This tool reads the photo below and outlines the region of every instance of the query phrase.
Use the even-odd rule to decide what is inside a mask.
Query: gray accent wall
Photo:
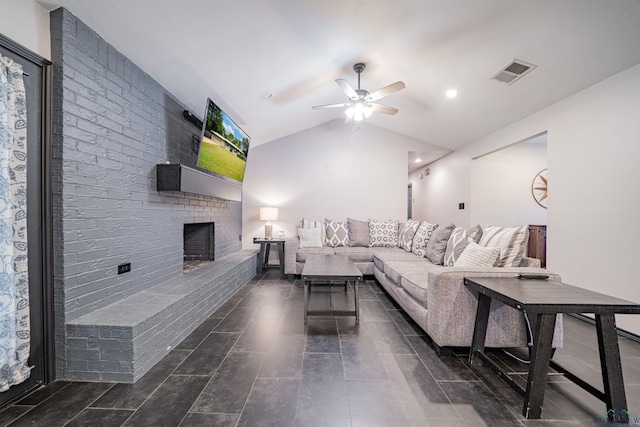
[[[169,162],[195,166],[197,153],[193,148],[193,137],[201,131],[182,117],[184,106],[153,79],[67,10],[60,8],[50,15],[53,70],[53,123],[54,275],[57,378],[64,378],[67,370],[65,325],[73,320],[182,274],[182,233],[184,223],[215,222],[216,259],[241,249],[240,237],[242,230],[241,203],[186,193],[157,193],[155,164]],[[117,265],[131,262],[131,272],[117,275]],[[203,92],[203,107],[208,95]]]

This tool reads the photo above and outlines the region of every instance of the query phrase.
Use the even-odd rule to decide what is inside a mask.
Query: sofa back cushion
[[[347,223],[345,222],[339,222],[328,219],[325,219],[325,230],[326,234],[325,241],[325,246],[336,247],[342,247],[347,246],[349,241]]]
[[[490,247],[496,247],[500,248],[500,257],[496,266],[501,267],[515,267],[519,266],[520,262],[523,258],[528,240],[528,225],[524,225],[520,227],[509,227],[487,226],[483,228],[482,236],[479,242],[479,246]]]
[[[353,247],[369,247],[369,221],[362,221],[349,218],[347,219],[348,235],[349,241],[348,246]]]
[[[426,253],[426,247],[431,237],[434,230],[438,228],[438,224],[432,224],[425,221],[421,223],[421,224],[414,235],[414,238],[412,244],[412,253],[416,255],[421,257],[425,257]]]
[[[370,247],[393,247],[397,246],[399,221],[397,220],[390,220],[382,221],[369,219],[369,233]]]
[[[478,243],[482,234],[482,228],[479,224],[469,229],[469,230],[457,227],[453,230],[447,243],[443,264],[445,266],[453,266],[462,253],[470,242]]]
[[[445,227],[438,227],[433,233],[427,244],[425,257],[430,260],[434,264],[439,265],[443,264],[444,257],[446,250],[446,246],[452,232],[455,227],[453,223]]]
[[[404,225],[404,226],[398,235],[398,243],[400,247],[404,249],[408,252],[411,252],[413,239],[415,234],[421,223],[420,221],[414,220],[409,219]]]

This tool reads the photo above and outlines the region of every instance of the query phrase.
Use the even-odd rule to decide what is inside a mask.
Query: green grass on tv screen
[[[204,142],[202,144],[200,150],[201,150],[197,166],[228,177],[242,183],[246,164],[246,161],[241,159],[234,154],[214,143]]]

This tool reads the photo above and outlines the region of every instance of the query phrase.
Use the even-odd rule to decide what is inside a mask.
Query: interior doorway
[[[27,194],[28,272],[29,290],[30,350],[28,364],[32,368],[28,379],[20,384],[11,386],[7,391],[0,393],[0,407],[5,405],[19,398],[41,384],[50,382],[53,378],[53,342],[54,338],[53,315],[51,200],[50,184],[51,180],[50,166],[51,148],[49,136],[50,130],[49,100],[50,82],[50,62],[0,34],[0,53],[23,66],[27,107]]]

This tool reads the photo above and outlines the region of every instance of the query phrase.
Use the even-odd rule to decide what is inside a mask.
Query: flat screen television
[[[229,179],[238,183],[243,182],[250,141],[250,137],[219,107],[211,99],[207,99],[198,155],[197,167]]]

